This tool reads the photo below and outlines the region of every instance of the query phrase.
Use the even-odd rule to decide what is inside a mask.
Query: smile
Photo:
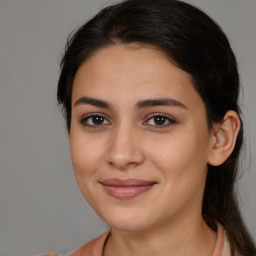
[[[139,180],[135,179],[120,180],[118,179],[110,179],[100,182],[103,186],[105,190],[110,196],[115,198],[118,199],[128,199],[133,198],[141,194],[146,192],[152,188],[156,183],[157,182]]]

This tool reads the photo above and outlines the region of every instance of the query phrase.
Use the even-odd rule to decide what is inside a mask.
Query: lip
[[[100,182],[103,186],[105,190],[110,196],[115,198],[118,199],[128,199],[136,197],[141,194],[146,192],[152,188],[156,183],[155,181],[148,181],[136,179],[127,179],[123,180],[119,179],[108,179]]]

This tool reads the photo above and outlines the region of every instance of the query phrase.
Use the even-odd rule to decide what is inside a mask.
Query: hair
[[[58,84],[57,100],[62,105],[68,131],[70,131],[71,115],[71,99],[73,82],[77,71],[81,64],[100,49],[112,45],[136,43],[143,46],[152,46],[160,50],[181,69],[192,75],[194,87],[204,101],[209,129],[211,129],[213,124],[222,121],[225,114],[228,110],[235,110],[241,119],[241,112],[239,108],[238,101],[240,86],[236,60],[227,38],[220,27],[207,15],[196,7],[178,0],[128,0],[107,7],[100,11],[97,15],[87,22],[68,38],[66,48],[61,63],[61,71]],[[243,142],[243,124],[241,120],[241,128],[239,132],[234,150],[228,159],[221,166],[209,166],[208,171],[202,205],[202,214],[209,226],[213,227],[210,220],[217,220],[225,227],[231,246],[232,256],[236,251],[245,256],[256,255],[256,250],[253,240],[245,226],[240,213],[235,189],[235,185],[238,175],[238,163],[240,150]]]

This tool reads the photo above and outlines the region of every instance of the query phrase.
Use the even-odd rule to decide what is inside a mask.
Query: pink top
[[[217,224],[218,229],[217,234],[217,238],[214,250],[212,256],[231,256],[230,248],[230,244],[229,244],[224,228],[223,230],[223,226],[218,223]]]
[[[103,252],[104,245],[109,235],[110,235],[110,231],[106,232],[100,236],[89,242],[73,253],[69,256],[102,256]],[[214,250],[212,256],[231,256],[230,250],[230,246],[224,230],[222,226],[223,225],[221,225],[217,223],[218,230],[217,231],[217,238]],[[43,256],[58,256],[55,254],[43,254],[45,255],[40,255]]]

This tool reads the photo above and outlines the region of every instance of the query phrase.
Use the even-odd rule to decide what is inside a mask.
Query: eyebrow
[[[78,105],[87,104],[95,106],[101,108],[106,108],[110,109],[111,107],[112,106],[108,103],[102,100],[97,99],[93,98],[85,97],[85,96],[80,98],[75,102],[74,107]]]
[[[140,101],[136,104],[136,108],[139,109],[148,107],[161,106],[171,106],[178,107],[186,109],[188,108],[182,103],[174,99],[170,98],[162,98],[160,99],[148,99],[141,101]]]
[[[187,109],[187,107],[182,103],[174,99],[170,98],[162,98],[158,99],[148,99],[140,101],[136,103],[136,109],[140,109],[149,107],[160,106],[168,106],[179,107],[185,109]],[[83,96],[83,97],[80,98],[75,102],[74,107],[78,105],[87,104],[95,106],[101,108],[105,108],[109,109],[113,108],[111,104],[110,104],[105,101],[93,98]]]

